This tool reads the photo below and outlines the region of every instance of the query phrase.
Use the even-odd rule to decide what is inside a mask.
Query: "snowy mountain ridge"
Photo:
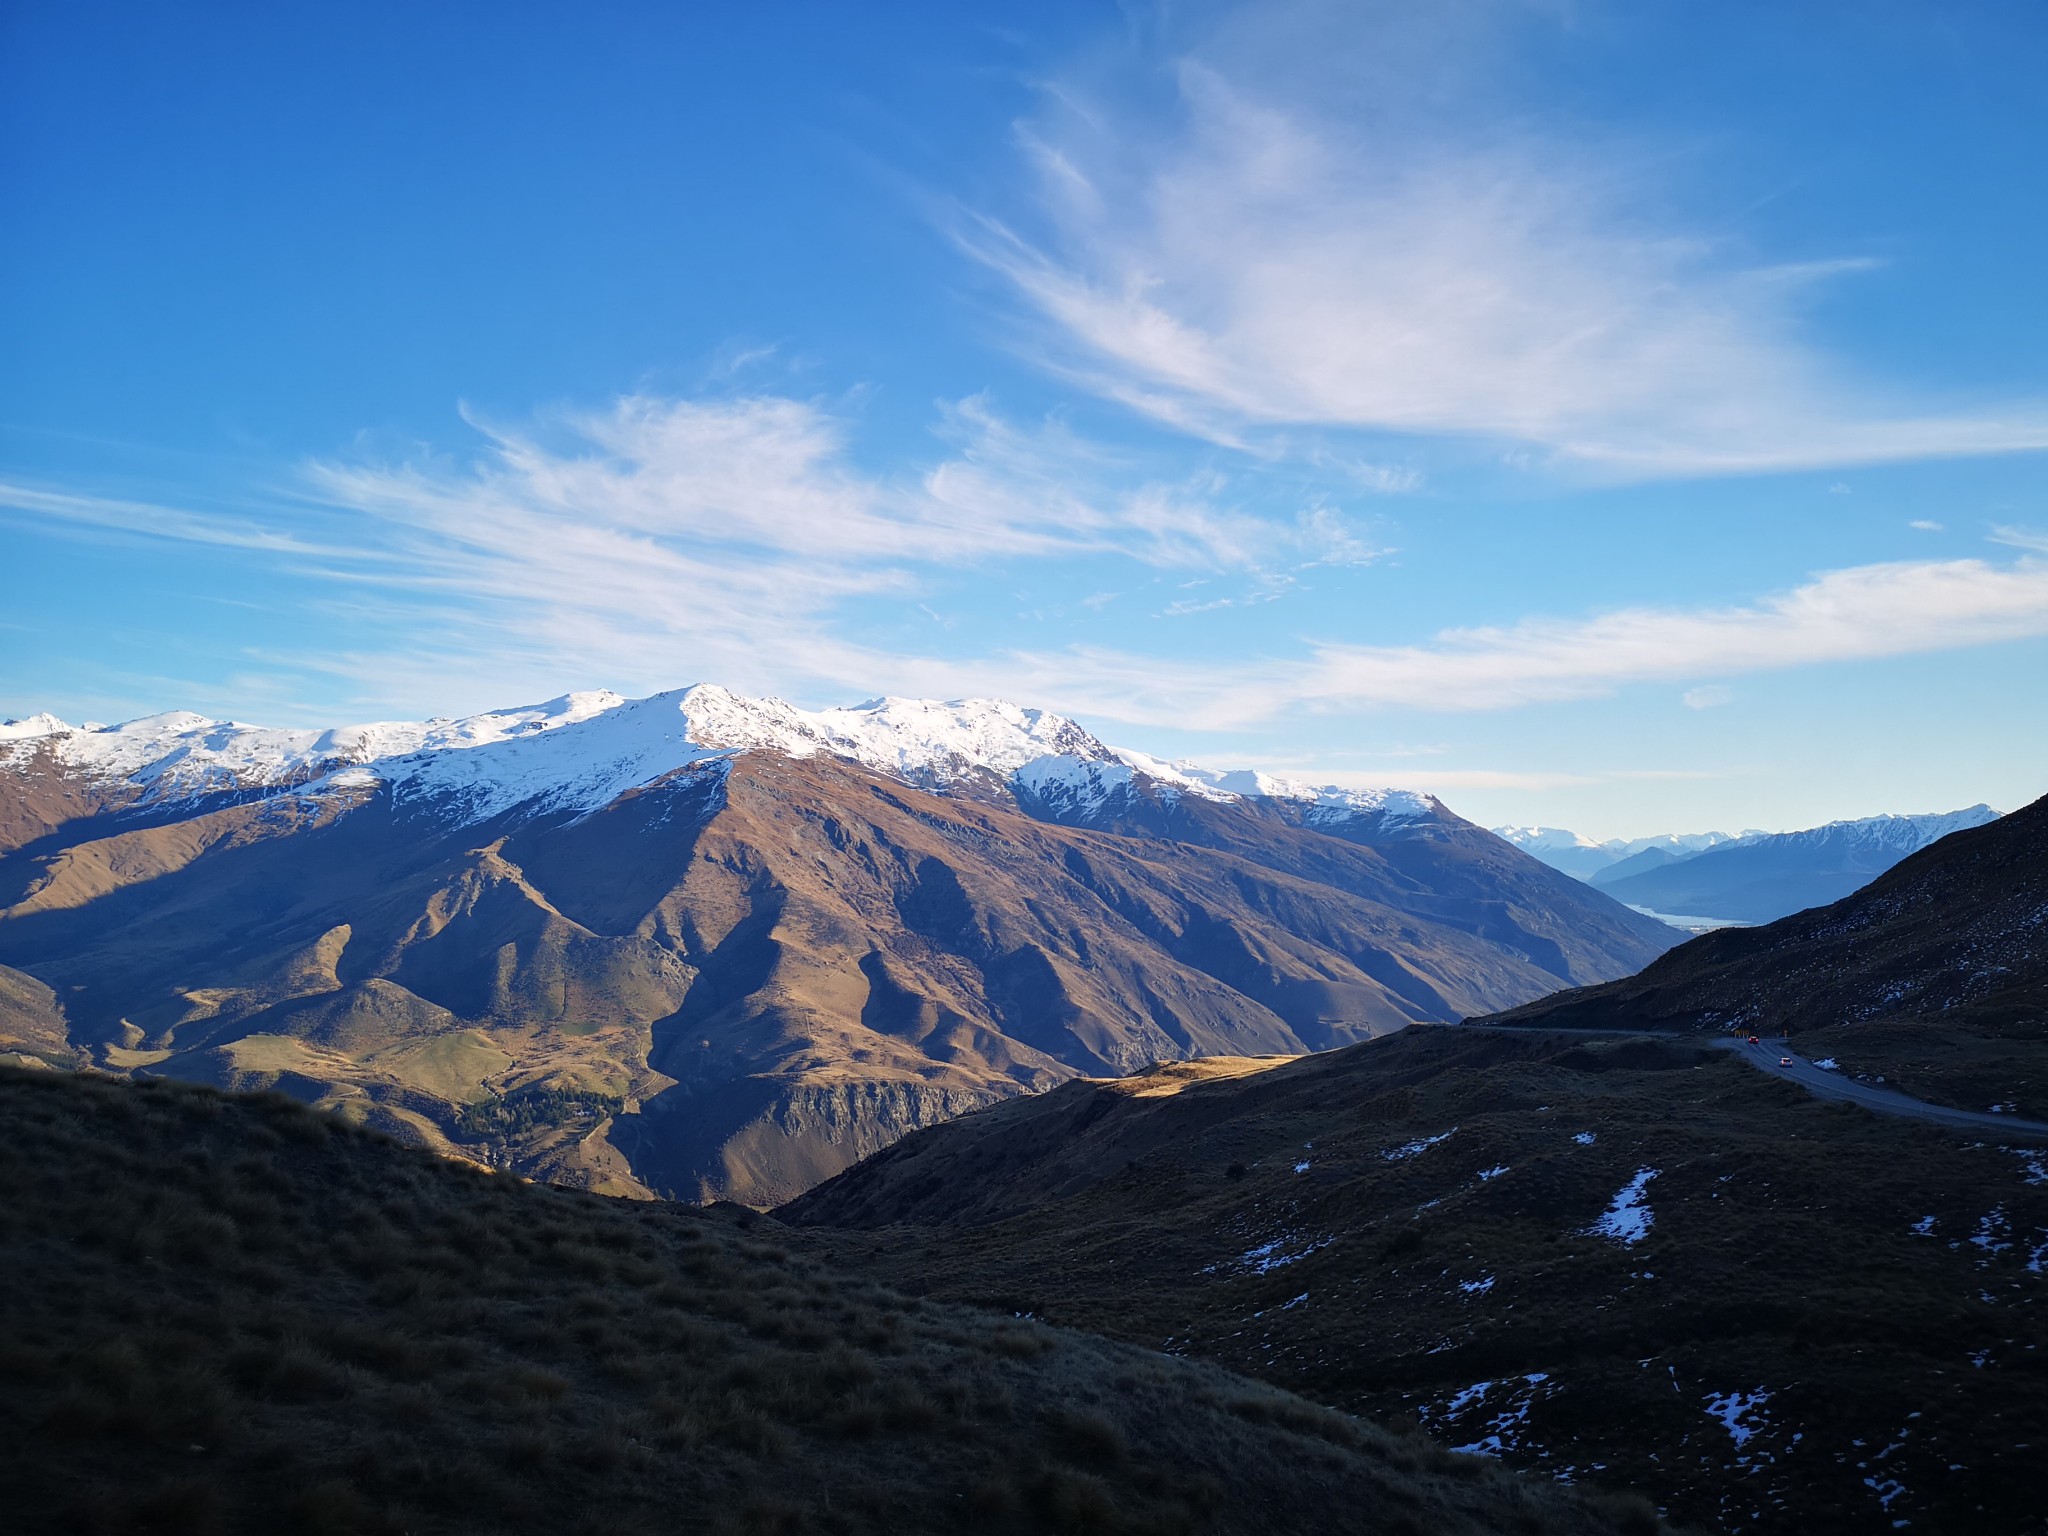
[[[1954,832],[1982,826],[1998,819],[2001,813],[1982,803],[1959,810],[1941,813],[1889,814],[1833,821],[1815,828],[1779,834],[1750,834],[1739,840],[1743,844],[1811,844],[1840,843],[1892,852],[1904,857]]]
[[[1637,852],[1616,856],[1621,845],[1600,845],[1559,833],[1543,843],[1526,837],[1515,840],[1535,857],[1636,909],[1651,915],[1680,914],[1664,919],[1692,931],[1704,923],[1760,923],[1840,899],[1907,857],[1952,834],[1996,821],[2000,814],[1986,804],[1930,814],[1889,814],[1834,821],[1818,827],[1783,833],[1750,832],[1733,838],[1719,836],[1708,846],[1674,850],[1662,840],[1651,839]],[[1502,829],[1525,834],[1548,829]]]
[[[1717,831],[1597,841],[1566,829],[1537,826],[1492,827],[1494,834],[1567,874],[1602,885],[1625,874],[1686,861],[1711,851],[1766,844],[1785,848],[1835,846],[1887,851],[1903,857],[1953,832],[1985,824],[2001,814],[1983,804],[1951,812],[1879,815],[1833,821],[1813,828],[1780,833],[1751,829],[1733,835]],[[1630,860],[1628,871],[1617,867]]]
[[[1272,799],[1302,803],[1311,822],[1367,813],[1398,819],[1431,817],[1435,802],[1414,792],[1318,786],[1252,771],[1225,772],[1111,748],[1067,717],[990,698],[941,701],[885,697],[846,707],[807,712],[776,698],[748,698],[713,684],[702,684],[633,701],[608,691],[570,693],[540,704],[451,719],[378,723],[321,730],[270,729],[175,711],[108,726],[72,726],[48,713],[0,724],[0,770],[22,770],[43,754],[88,780],[132,784],[146,800],[170,800],[217,792],[291,790],[314,795],[389,785],[400,802],[432,802],[469,821],[482,821],[523,803],[548,811],[588,811],[674,772],[720,764],[739,752],[766,750],[792,757],[837,756],[917,787],[941,791],[979,778],[1079,810],[1150,779],[1162,793],[1219,800]]]

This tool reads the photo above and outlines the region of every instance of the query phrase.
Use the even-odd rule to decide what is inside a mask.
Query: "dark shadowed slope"
[[[202,1536],[494,1533],[810,1532],[1399,1533],[1654,1533],[1653,1514],[1514,1476],[1210,1367],[1006,1317],[907,1298],[814,1262],[797,1235],[727,1206],[711,1213],[526,1185],[403,1149],[282,1100],[244,1102],[199,1089],[0,1069],[0,1269],[7,1277],[7,1329],[0,1346],[0,1473],[9,1530]]]
[[[1756,929],[1723,931],[1697,938],[1624,980],[1562,993],[1495,1016],[1487,1022],[1517,1025],[1794,1034],[1807,1056],[1833,1056],[1846,1072],[1888,1076],[1910,1093],[1974,1111],[1999,1105],[2037,1119],[2048,1118],[2048,798],[1998,820],[1942,838],[1842,901]]]
[[[1422,1427],[1449,1443],[1558,1476],[1603,1478],[1647,1493],[1679,1520],[1719,1530],[1843,1536],[1893,1528],[2044,1532],[2037,1448],[2048,1441],[2048,1180],[2038,1148],[2010,1149],[1815,1100],[1697,1041],[1426,1028],[1218,1082],[1076,1083],[915,1134],[777,1213],[832,1238],[845,1265],[940,1298],[976,1301],[1214,1360],[1340,1407]]]

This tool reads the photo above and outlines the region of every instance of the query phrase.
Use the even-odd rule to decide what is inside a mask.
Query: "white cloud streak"
[[[2048,533],[2022,527],[2002,525],[1994,528],[1989,536],[1992,542],[2048,556]]]
[[[301,500],[274,505],[266,516],[228,517],[135,501],[0,485],[0,506],[75,532],[212,545],[272,559],[328,588],[327,610],[364,644],[303,657],[269,657],[442,710],[453,673],[469,676],[468,696],[490,687],[587,686],[596,677],[651,688],[706,676],[754,690],[825,686],[871,692],[879,680],[935,691],[975,666],[883,653],[857,639],[847,605],[880,597],[912,602],[947,573],[1031,560],[1119,558],[1143,569],[1242,578],[1253,591],[1286,590],[1308,566],[1367,563],[1378,554],[1342,512],[1313,496],[1290,515],[1263,515],[1233,501],[1233,483],[1213,471],[1169,481],[1078,439],[1055,422],[1026,431],[972,398],[944,411],[934,463],[895,473],[868,473],[855,465],[846,422],[815,403],[770,395],[683,401],[638,396],[597,411],[562,411],[517,428],[475,421],[484,449],[466,460],[326,461],[306,466]]]
[[[1997,531],[2016,558],[1897,562],[1841,568],[1757,601],[1706,608],[1636,607],[1580,618],[1534,617],[1506,626],[1444,630],[1425,643],[1397,646],[1311,643],[1295,655],[1214,662],[1085,645],[945,658],[899,654],[855,639],[836,611],[851,598],[913,591],[929,564],[874,558],[899,551],[899,532],[879,522],[888,498],[817,460],[818,480],[746,480],[755,497],[787,496],[785,509],[854,501],[824,560],[802,549],[803,520],[759,504],[725,526],[721,500],[696,495],[669,512],[637,477],[679,474],[672,459],[595,468],[523,443],[467,469],[325,467],[317,477],[332,516],[357,519],[363,561],[340,557],[346,546],[135,503],[10,493],[4,503],[96,529],[112,526],[179,541],[232,544],[328,582],[363,647],[264,660],[361,680],[383,694],[447,707],[452,678],[527,693],[537,677],[583,687],[594,679],[643,680],[651,687],[710,677],[755,690],[813,686],[945,695],[997,693],[1103,719],[1166,727],[1251,728],[1297,712],[1480,712],[1597,696],[1642,683],[1697,683],[1684,702],[1702,708],[1727,698],[1726,677],[1874,659],[2048,636],[2048,539],[2023,528]],[[1107,518],[1062,511],[1036,530],[993,519],[985,547],[1106,537]],[[1239,549],[1229,538],[1162,545],[1142,509],[1115,528],[1149,559],[1166,562]],[[946,552],[964,560],[976,548],[963,521]]]
[[[1715,608],[1631,608],[1580,619],[1531,618],[1511,626],[1446,630],[1425,644],[1402,646],[1313,645],[1306,656],[1216,666],[1083,648],[1009,657],[1002,674],[1017,692],[1106,717],[1170,727],[1196,717],[1214,728],[1250,728],[1297,711],[1475,713],[1602,696],[1633,684],[1681,682],[1941,651],[2048,635],[2048,560],[2027,556],[2004,565],[1975,559],[1874,564],[1821,573],[1799,587],[1752,602]]]
[[[0,481],[0,507],[47,522],[98,531],[111,536],[136,535],[248,552],[309,558],[360,559],[364,551],[349,544],[310,539],[272,526],[259,519],[201,512],[128,499],[76,494]]]
[[[1604,695],[1638,683],[1693,684],[1684,701],[1698,709],[1727,699],[1725,678],[1795,667],[1863,661],[2048,635],[2048,537],[2024,528],[1996,529],[2013,558],[1892,562],[1827,571],[1776,595],[1712,608],[1635,607],[1582,617],[1534,616],[1509,625],[1444,630],[1423,643],[1390,646],[1307,640],[1285,655],[1198,659],[1168,641],[1145,652],[1082,645],[937,656],[900,654],[864,637],[847,605],[882,596],[913,603],[946,569],[1040,557],[1112,554],[1157,570],[1237,578],[1241,592],[1175,602],[1162,616],[1259,601],[1288,592],[1314,564],[1371,559],[1373,552],[1337,514],[1313,505],[1291,520],[1258,518],[1223,503],[1213,476],[1171,486],[1145,480],[1058,431],[1020,433],[971,401],[949,416],[950,457],[902,480],[862,474],[851,465],[841,426],[815,405],[767,398],[717,402],[622,401],[612,412],[564,416],[532,431],[492,430],[484,453],[468,463],[318,464],[309,473],[317,501],[268,521],[1,486],[0,504],[62,526],[234,548],[324,584],[328,608],[362,644],[263,660],[355,680],[376,696],[446,710],[455,690],[482,706],[545,686],[661,687],[708,677],[745,689],[1005,695],[1102,719],[1169,727],[1250,728],[1300,712],[1481,712]]]
[[[1071,81],[1050,92],[1046,115],[1019,132],[1037,184],[1020,217],[965,216],[954,231],[965,250],[1007,279],[1043,323],[1029,346],[1066,374],[1157,419],[1227,444],[1292,425],[1525,443],[1611,475],[1646,477],[1774,470],[2048,448],[2048,398],[1956,411],[1863,385],[1814,349],[1801,327],[1813,291],[1870,265],[1857,258],[1769,265],[1652,213],[1668,192],[1648,165],[1516,123],[1476,92],[1467,104],[1478,125],[1452,129],[1442,108],[1366,66],[1350,96],[1370,117],[1321,112],[1283,90],[1313,65],[1298,55],[1274,79],[1191,51],[1171,63],[1179,99],[1149,118],[1118,111]],[[1300,51],[1332,47],[1347,28],[1383,26],[1358,13],[1319,11],[1294,36]]]

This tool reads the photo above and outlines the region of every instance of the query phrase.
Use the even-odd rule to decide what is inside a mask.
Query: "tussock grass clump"
[[[7,1275],[8,1333],[0,1345],[0,1469],[15,1529],[108,1533],[640,1532],[1005,1532],[1620,1531],[1634,1527],[1559,1490],[1462,1458],[1418,1459],[1369,1426],[1224,1372],[1018,1319],[912,1300],[806,1257],[803,1236],[747,1213],[658,1206],[527,1184],[422,1154],[279,1097],[234,1098],[191,1086],[0,1070],[0,1273]]]

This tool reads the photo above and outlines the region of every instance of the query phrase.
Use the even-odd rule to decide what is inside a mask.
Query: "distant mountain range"
[[[79,729],[46,715],[0,727],[0,1047],[46,1061],[286,1090],[446,1151],[600,1189],[767,1203],[789,1197],[914,1127],[1073,1077],[1205,1054],[1303,1053],[1635,971],[1677,935],[1411,792],[1342,790],[1176,764],[1109,747],[1064,717],[996,701],[881,700],[816,713],[703,685],[636,701],[596,692],[470,717],[307,731],[266,730],[182,713]]]
[[[1582,880],[1590,880],[1595,874],[1647,854],[1655,861],[1700,851],[1742,837],[1764,835],[1755,831],[1733,835],[1725,833],[1665,834],[1652,837],[1596,841],[1565,829],[1536,826],[1503,826],[1492,829],[1495,834],[1556,869]]]
[[[1887,872],[1841,900],[1758,928],[1717,932],[1687,943],[1627,979],[1555,995],[1501,1014],[1493,1022],[1575,1028],[1642,1028],[1695,1031],[1826,1032],[1818,1049],[1833,1050],[1843,1030],[1860,1050],[1876,1025],[1894,1053],[1900,1040],[1939,1031],[1937,1055],[1961,1063],[1970,1033],[1982,1033],[1985,1042],[2015,1041],[2018,1054],[1996,1079],[2001,1099],[2022,1079],[2048,1081],[2034,1057],[2048,1042],[2042,1021],[2048,1006],[2048,798],[2013,813],[1964,827],[1896,862]],[[1848,823],[1819,833],[1849,833],[1870,823]]]
[[[1716,832],[1596,843],[1560,829],[1510,826],[1495,832],[1550,865],[1594,885],[1641,912],[1742,924],[1767,922],[1847,895],[1911,854],[1954,831],[1985,825],[1999,814],[1982,804],[1959,811],[1925,815],[1884,815],[1782,834],[1751,831],[1733,836]]]

